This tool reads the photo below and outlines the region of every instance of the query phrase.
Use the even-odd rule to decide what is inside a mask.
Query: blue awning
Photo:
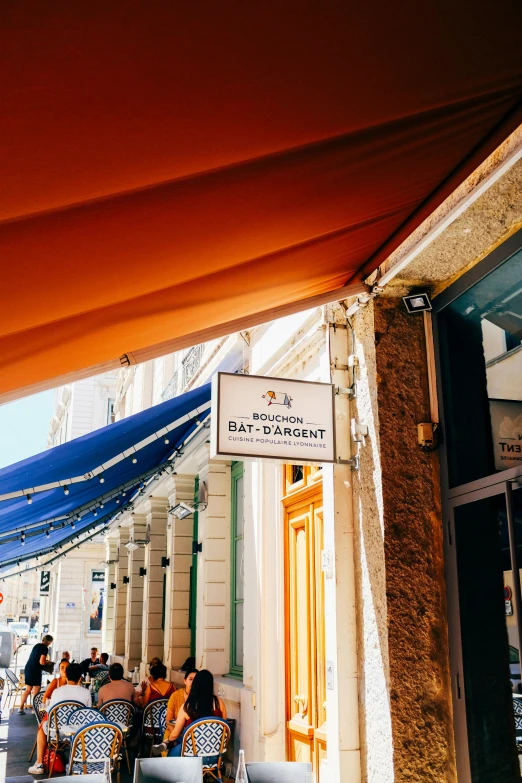
[[[210,385],[208,384],[173,399],[0,470],[0,572],[11,568],[19,562],[52,552],[81,534],[106,528],[117,514],[129,509],[136,497],[145,492],[147,485],[160,471],[168,468],[186,441],[203,423],[210,413]]]

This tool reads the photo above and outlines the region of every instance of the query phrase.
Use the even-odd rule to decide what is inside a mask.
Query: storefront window
[[[445,432],[450,486],[454,487],[522,464],[522,250],[514,255],[442,309],[438,315],[438,322],[445,421]]]

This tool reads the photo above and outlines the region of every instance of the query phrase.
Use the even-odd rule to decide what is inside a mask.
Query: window
[[[115,398],[108,398],[107,403],[107,424],[111,424],[115,422]]]
[[[231,632],[230,655],[230,674],[237,677],[242,677],[243,671],[243,639],[244,619],[243,615],[244,593],[244,486],[243,463],[237,462],[232,465],[231,479],[232,483],[231,544]]]

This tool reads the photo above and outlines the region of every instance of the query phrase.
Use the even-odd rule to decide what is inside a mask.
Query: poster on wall
[[[318,463],[335,462],[335,444],[334,385],[325,383],[293,380],[282,378],[224,373],[216,373],[212,383],[211,456],[226,456],[243,459],[266,458],[299,463]]]
[[[90,617],[89,629],[92,631],[101,631],[103,618],[104,596],[104,591],[105,571],[92,570],[91,575],[91,594]]]
[[[522,401],[502,400],[489,400],[494,449],[494,455],[495,469],[499,471],[505,470],[522,464]]]
[[[50,571],[42,571],[40,575],[40,596],[48,596],[50,593]]]

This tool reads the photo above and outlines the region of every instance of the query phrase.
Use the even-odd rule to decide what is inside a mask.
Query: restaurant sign
[[[216,373],[212,383],[211,456],[237,459],[260,458],[277,459],[285,462],[310,463],[335,462],[335,441],[334,386],[330,384],[268,377],[225,373]]]

